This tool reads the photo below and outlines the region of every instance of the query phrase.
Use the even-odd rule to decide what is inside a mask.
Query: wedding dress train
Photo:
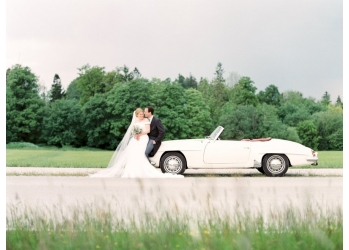
[[[183,175],[179,175],[168,173],[163,173],[150,164],[145,154],[145,150],[149,140],[148,135],[142,135],[137,141],[133,136],[129,136],[129,141],[126,148],[118,152],[119,156],[115,163],[109,167],[98,172],[94,174],[90,175],[90,177],[110,177],[133,178],[183,178]],[[144,131],[146,122],[137,122],[132,125],[134,126],[138,126]]]

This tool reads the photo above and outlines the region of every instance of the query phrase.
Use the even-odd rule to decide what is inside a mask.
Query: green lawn
[[[83,150],[79,151],[75,150],[62,150],[58,149],[54,150],[46,149],[6,149],[6,166],[11,167],[51,167],[74,168],[102,168],[107,166],[110,159],[112,157],[113,151],[99,151]]]
[[[318,166],[314,166],[310,165],[297,167],[294,168],[343,168],[343,151],[319,151],[318,153],[319,163],[318,161]]]
[[[103,168],[107,166],[112,155],[113,151],[89,149],[81,149],[65,148],[61,149],[55,148],[39,148],[35,149],[29,148],[15,149],[11,148],[7,148],[6,153],[6,167],[43,167],[86,168]],[[343,168],[343,151],[321,151],[318,153],[319,161],[319,166],[313,166],[309,165],[296,168]]]

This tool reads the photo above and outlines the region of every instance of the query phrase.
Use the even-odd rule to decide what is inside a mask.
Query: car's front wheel
[[[286,156],[285,155],[271,154],[270,155],[266,155],[263,160],[263,170],[266,175],[269,176],[277,177],[284,176],[287,171],[289,166],[289,162]]]
[[[160,167],[163,173],[183,174],[186,168],[186,161],[182,154],[181,154],[177,152],[169,152],[162,156],[162,157],[160,161]]]

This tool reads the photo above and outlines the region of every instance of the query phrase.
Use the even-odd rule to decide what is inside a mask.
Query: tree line
[[[133,111],[138,107],[153,106],[155,110],[155,115],[161,119],[166,131],[165,140],[196,138],[202,138],[210,134],[219,124],[225,128],[221,139],[238,140],[250,138],[270,137],[294,141],[317,150],[343,150],[343,103],[339,96],[334,104],[330,102],[330,94],[326,91],[321,99],[305,98],[299,91],[288,91],[280,94],[277,86],[271,85],[258,92],[251,78],[231,73],[228,78],[223,78],[224,70],[221,63],[218,63],[212,79],[202,78],[198,80],[190,74],[186,77],[180,74],[173,82],[170,78],[163,80],[155,78],[147,79],[143,77],[138,69],[131,70],[125,65],[107,73],[104,67],[85,65],[78,69],[78,77],[71,82],[66,90],[63,89],[59,75],[55,73],[50,91],[42,91],[36,75],[27,66],[15,65],[6,70],[6,142],[28,142],[45,145],[101,148],[114,150],[122,138],[131,120]]]

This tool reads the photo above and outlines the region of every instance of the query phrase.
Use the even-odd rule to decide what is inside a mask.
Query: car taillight
[[[313,157],[317,156],[316,155],[316,152],[313,150],[311,150]]]

